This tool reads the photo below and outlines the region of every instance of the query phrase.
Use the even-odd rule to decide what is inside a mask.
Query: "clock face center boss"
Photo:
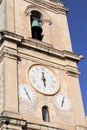
[[[51,95],[55,93],[59,90],[59,82],[54,72],[49,68],[43,65],[34,65],[30,67],[29,72],[29,78],[32,85],[35,89],[43,94]]]

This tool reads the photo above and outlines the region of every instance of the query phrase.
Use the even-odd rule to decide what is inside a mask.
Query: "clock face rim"
[[[23,102],[32,103],[35,102],[36,98],[37,98],[37,96],[35,90],[29,85],[25,83],[22,84],[19,84],[18,88],[19,90],[18,90],[18,94],[19,94],[19,102],[21,100],[20,98],[22,98]],[[28,99],[25,99],[25,97],[23,97],[23,95],[21,96],[20,94],[21,94],[20,91],[21,91],[21,89],[23,89],[23,87],[27,87],[28,88],[29,87],[29,89],[27,91],[29,91],[29,90],[32,91],[32,94],[34,92],[34,99],[30,101],[28,101]],[[26,92],[25,92],[25,95],[26,95]],[[23,91],[23,90],[22,90]],[[22,93],[23,94],[23,93]],[[28,97],[27,98],[28,98]]]
[[[54,96],[54,101],[57,107],[58,108],[64,111],[69,111],[71,108],[71,100],[70,99],[66,94],[62,93],[58,93],[58,94]],[[60,107],[60,103],[55,100],[57,100],[57,96],[58,98],[61,94],[64,98],[65,96],[69,104],[67,105],[69,105],[68,108],[66,108]]]
[[[56,74],[53,70],[53,69],[46,65],[42,64],[34,64],[30,66],[28,70],[28,75],[29,81],[31,85],[35,90],[41,94],[51,96],[49,95],[53,95],[57,93],[60,89],[60,82],[58,76],[56,76]],[[36,87],[37,86],[33,84],[30,78],[30,75],[29,75],[31,68],[35,67],[36,66],[40,66],[44,67],[49,71],[50,71],[55,78],[56,82],[56,87],[55,91],[51,92],[46,92],[42,91]]]

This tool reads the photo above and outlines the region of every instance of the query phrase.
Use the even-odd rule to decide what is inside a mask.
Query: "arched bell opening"
[[[42,31],[43,31],[41,26],[42,22],[41,20],[42,14],[39,12],[34,10],[32,11],[31,12],[31,26],[32,38],[39,40],[42,40],[43,35],[42,37]]]
[[[42,109],[42,115],[43,121],[48,122],[50,122],[49,111],[48,106],[43,106]]]

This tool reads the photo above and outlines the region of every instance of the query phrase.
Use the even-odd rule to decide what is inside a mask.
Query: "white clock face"
[[[69,98],[67,98],[69,97],[64,94],[57,94],[55,97],[55,102],[58,108],[63,109],[61,110],[66,110],[66,111],[70,109],[71,109],[71,102]]]
[[[19,87],[19,99],[26,102],[30,103],[35,101],[36,99],[36,94],[34,90],[29,86],[25,84],[21,84]]]
[[[42,65],[34,65],[36,66],[32,66],[29,71],[29,77],[32,84],[36,89],[37,90],[44,94],[49,94],[47,95],[54,94],[57,90],[58,92],[59,87],[57,83],[57,81],[55,75],[51,70],[46,67]]]

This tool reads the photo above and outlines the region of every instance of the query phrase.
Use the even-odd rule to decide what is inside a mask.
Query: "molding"
[[[16,129],[14,130],[18,130],[18,128],[21,129],[25,129],[23,130],[30,129],[38,129],[43,130],[41,129],[48,130],[48,129],[55,130],[65,130],[60,128],[59,128],[46,125],[39,124],[28,122],[27,121],[27,120],[22,119],[14,118],[7,116],[0,116],[0,128],[3,129],[3,128],[7,129],[11,129],[13,127]],[[77,128],[80,129],[85,129],[86,130],[87,128],[84,124],[84,126],[80,125],[72,126],[65,124],[65,126],[69,127],[68,126],[73,130],[76,128],[77,130]],[[68,130],[70,129],[66,129]]]
[[[18,128],[19,126],[19,129],[27,130],[28,129],[39,129],[37,130],[41,129],[39,130],[45,129],[43,130],[48,130],[48,128],[52,130],[64,130],[59,128],[58,128],[45,125],[32,123],[28,122],[27,121],[22,119],[12,118],[4,116],[1,116],[0,119],[0,125],[2,128],[5,127],[8,129],[10,129],[10,126],[14,126],[15,130],[16,130],[16,126]],[[17,128],[17,130],[18,130],[18,129]]]
[[[40,130],[38,129],[42,130],[42,129],[46,130],[50,129],[51,130],[63,130],[65,129],[61,129],[61,127],[63,124],[60,125],[58,129],[58,127],[51,126],[47,123],[48,124],[39,124],[32,122],[28,122],[25,118],[24,120],[21,116],[21,114],[8,111],[3,111],[3,112],[0,116],[0,127],[3,128],[4,127],[9,129],[14,127],[15,129],[16,130],[17,129],[18,130],[18,128],[21,129],[36,129]],[[72,124],[67,125],[66,123],[65,125],[67,128],[68,128],[68,127],[72,129],[73,130],[74,130],[74,127],[76,126],[72,126]],[[16,115],[16,117],[13,116]],[[66,129],[68,130],[70,129]]]
[[[36,6],[37,4],[38,7],[45,8],[53,12],[57,13],[61,13],[65,14],[70,10],[64,6],[64,3],[59,1],[57,2],[50,1],[48,2],[44,0],[23,0],[25,1],[35,5]]]
[[[17,54],[7,53],[9,52],[3,52],[1,56],[0,54],[0,63],[2,61],[4,57],[7,57],[14,60],[17,60],[17,57],[19,60],[19,56],[18,58]]]
[[[63,51],[55,49],[53,46],[53,45],[39,41],[40,40],[32,39],[33,38],[24,39],[24,37],[11,32],[3,31],[5,32],[1,32],[1,38],[2,36],[1,41],[2,41],[1,46],[2,46],[0,52],[0,58],[2,61],[4,57],[7,57],[12,59],[15,60],[21,61],[22,59],[22,58],[35,60],[35,62],[37,57],[38,62],[44,63],[44,62],[50,65],[51,66],[53,65],[54,67],[59,68],[63,70],[67,73],[68,76],[78,77],[79,75],[80,74],[76,65],[83,57],[82,55],[79,55],[75,53],[64,50]],[[48,56],[49,57],[53,57],[57,59],[59,59],[64,62],[63,64],[57,63],[52,62],[51,59],[49,62],[47,59],[41,58],[36,56],[32,57],[32,54],[28,54],[28,55],[24,53],[19,51],[20,50],[17,50],[21,48],[25,48],[35,52],[41,53]],[[9,46],[3,45],[4,41],[7,41],[5,40],[10,41],[14,44],[16,44],[17,48],[18,49],[10,48]],[[75,65],[70,64],[70,62],[75,64]]]
[[[67,66],[65,67],[66,69],[66,73],[69,77],[70,76],[78,78],[80,74],[80,71],[79,73],[78,69]]]
[[[49,55],[62,58],[66,60],[71,60],[75,62],[81,61],[80,60],[84,57],[81,55],[79,55],[73,52],[68,51],[64,50],[63,51],[53,48],[53,45],[43,42],[40,41],[35,39],[30,38],[26,39],[24,39],[24,37],[11,32],[6,31],[2,31],[4,32],[1,32],[1,38],[2,36],[1,41],[6,40],[10,40],[14,41],[15,44],[17,44],[22,47],[23,46],[27,47],[28,48],[35,49],[36,51],[40,51],[41,52],[42,50],[42,53],[47,53]],[[3,45],[3,42],[2,43]]]
[[[3,39],[4,40],[3,38],[7,39],[5,38],[10,39],[11,39],[15,41],[21,42],[21,39],[25,38],[24,37],[12,32],[7,31],[3,30],[1,31],[0,32],[0,40],[2,40]]]
[[[22,117],[20,113],[8,111],[2,111],[0,115],[0,117],[9,117],[9,118],[13,117],[18,119],[22,119]]]
[[[85,125],[77,125],[76,123],[76,129],[80,129],[87,130],[87,126]]]

